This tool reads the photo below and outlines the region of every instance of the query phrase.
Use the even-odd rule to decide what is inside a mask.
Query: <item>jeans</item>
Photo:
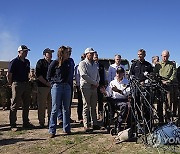
[[[63,131],[68,133],[69,131],[70,133],[70,111],[69,111],[71,95],[71,90],[69,84],[65,83],[54,83],[51,90],[52,102],[52,107],[50,119],[49,128],[49,133],[52,134],[56,134],[57,119],[58,111],[61,105],[62,108],[63,116]]]
[[[58,120],[63,121],[63,116],[62,107],[61,105],[58,111],[58,115],[57,116]]]
[[[57,115],[58,120],[61,120],[62,122],[63,118],[62,106],[60,106],[58,113],[58,117]],[[72,97],[73,91],[73,87],[69,86],[71,87],[71,93],[70,104],[69,108],[70,106],[69,112],[70,110],[70,118],[71,116],[71,111]]]

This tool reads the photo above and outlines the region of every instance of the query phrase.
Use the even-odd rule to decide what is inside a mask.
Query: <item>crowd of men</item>
[[[64,52],[68,52],[68,56],[65,61],[68,61],[67,66],[71,66],[66,75],[68,78],[66,82],[70,85],[71,91],[70,101],[68,106],[70,114],[69,113],[70,122],[76,122],[71,119],[71,110],[73,87],[73,78],[75,77],[78,96],[77,118],[79,123],[83,124],[85,133],[94,130],[98,130],[102,128],[97,121],[103,119],[103,97],[105,96],[124,99],[123,89],[123,85],[128,83],[129,76],[133,76],[138,80],[140,84],[144,85],[145,81],[147,78],[145,73],[155,73],[162,77],[162,85],[164,85],[167,91],[167,102],[165,105],[166,122],[168,122],[172,116],[178,116],[180,121],[180,96],[179,92],[180,86],[180,67],[176,68],[176,65],[174,61],[169,61],[170,52],[166,50],[162,51],[161,58],[163,59],[159,62],[159,56],[152,56],[152,64],[145,60],[146,51],[143,49],[138,50],[138,56],[137,60],[133,60],[128,77],[124,71],[124,67],[121,63],[121,55],[115,55],[115,63],[110,65],[106,75],[104,67],[98,60],[98,53],[92,48],[87,48],[81,57],[81,62],[75,67],[74,61],[71,57],[72,48],[67,46],[67,47],[62,46]],[[34,126],[29,119],[29,108],[37,109],[38,111],[39,128],[45,128],[50,122],[51,112],[54,104],[52,105],[52,87],[57,83],[65,86],[65,81],[62,80],[64,75],[62,71],[66,71],[60,64],[64,62],[59,60],[58,65],[53,68],[55,70],[54,75],[50,74],[49,79],[47,77],[50,70],[49,66],[52,64],[52,55],[54,50],[47,48],[43,51],[44,58],[38,60],[35,69],[30,69],[30,61],[26,58],[29,50],[28,46],[22,45],[18,49],[18,56],[10,62],[7,75],[5,74],[3,69],[0,70],[0,100],[3,110],[10,109],[10,117],[9,115],[11,129],[17,132],[17,110],[21,105],[23,110],[22,116],[23,122],[23,127],[28,128],[34,128]],[[64,105],[60,106],[56,114],[59,123],[62,124],[64,119]],[[145,115],[146,119],[150,119],[150,115],[145,107]],[[159,115],[163,115],[163,108],[162,106],[158,108]],[[110,96],[106,87],[109,87],[113,93]],[[46,110],[47,108],[48,122],[45,121]],[[137,94],[137,102],[141,102]],[[97,103],[98,105],[98,115],[96,111]],[[50,137],[55,137],[54,132]],[[67,133],[68,135],[70,132],[70,127]],[[63,55],[58,55],[58,58],[62,56]],[[164,122],[161,118],[160,122]],[[179,120],[177,124],[180,124]]]

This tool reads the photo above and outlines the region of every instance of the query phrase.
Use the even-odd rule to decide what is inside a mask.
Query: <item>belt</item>
[[[21,81],[23,82],[19,81],[14,81],[12,82],[21,83],[28,83],[28,81]]]
[[[56,84],[67,85],[68,83],[55,82],[55,83],[52,84]]]

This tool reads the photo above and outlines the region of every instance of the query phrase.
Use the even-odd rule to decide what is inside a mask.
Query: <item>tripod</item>
[[[171,112],[171,106],[168,102],[167,95],[168,91],[165,88],[161,80],[163,79],[165,79],[156,74],[149,74],[151,75],[146,75],[146,76],[148,79],[150,83],[154,85],[153,88],[154,86],[153,95],[153,102],[156,102],[157,104],[157,110],[159,123],[157,123],[161,126],[165,122],[169,122],[173,120],[174,119],[170,119],[172,113]],[[163,108],[165,112],[165,116],[163,113]],[[165,107],[165,108],[163,107],[164,105]]]
[[[147,142],[147,134],[151,133],[152,131],[154,118],[153,114],[156,114],[157,117],[157,114],[152,104],[153,100],[151,93],[152,93],[152,85],[150,86],[151,85],[146,86],[145,84],[141,84],[136,78],[130,78],[130,85],[132,97],[132,112],[134,117],[135,129],[135,134],[136,138],[138,138],[143,135],[143,140],[146,144]]]

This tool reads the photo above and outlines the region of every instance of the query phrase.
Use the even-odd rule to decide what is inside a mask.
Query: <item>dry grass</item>
[[[147,153],[151,154],[160,153],[173,153],[170,151],[164,151],[163,149],[159,149],[159,152],[156,148],[147,147],[143,144],[138,144],[135,142],[126,142],[119,144],[115,144],[114,138],[109,134],[106,133],[106,131],[97,131],[91,134],[87,134],[83,132],[83,127],[79,125],[75,124],[72,125],[72,130],[73,134],[68,136],[61,135],[62,131],[62,127],[57,129],[57,136],[51,140],[48,136],[48,129],[21,130],[16,132],[11,132],[8,125],[8,121],[9,111],[4,111],[0,110],[0,153],[6,154],[20,154],[24,153],[29,154],[47,154],[51,153],[56,154],[62,153],[69,154],[80,153],[87,154],[91,153],[95,154],[108,154],[112,153],[119,154],[125,154],[125,153],[129,154],[134,153],[143,154]],[[30,110],[30,120],[34,125],[38,126],[37,114],[37,110]],[[18,126],[21,127],[22,122],[21,115],[21,110],[18,110],[18,119],[17,123],[21,125]],[[74,120],[76,118],[76,108],[73,108],[72,112]],[[175,148],[176,152],[180,152],[179,148]]]

